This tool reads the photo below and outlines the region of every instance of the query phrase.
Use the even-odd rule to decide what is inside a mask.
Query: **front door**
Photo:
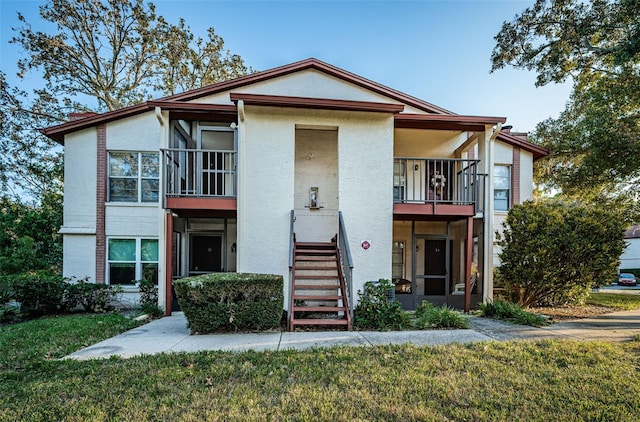
[[[413,292],[414,290],[414,306],[417,307],[425,300],[437,305],[443,304],[447,303],[448,275],[448,264],[449,260],[448,241],[446,237],[421,236],[416,236],[415,242],[414,253],[415,270]]]
[[[190,235],[190,252],[189,275],[193,275],[223,271],[222,264],[222,235]]]

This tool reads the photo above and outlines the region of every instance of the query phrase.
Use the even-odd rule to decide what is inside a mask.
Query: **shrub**
[[[423,301],[421,305],[415,310],[415,316],[417,319],[415,323],[415,328],[422,329],[439,329],[446,328],[465,329],[470,327],[469,318],[453,308],[443,305],[437,308],[427,301]]]
[[[507,301],[495,300],[494,301],[480,304],[479,306],[480,312],[482,316],[497,319],[506,320],[516,324],[535,326],[542,326],[548,324],[548,321],[540,315],[534,314],[526,311],[516,304]]]
[[[114,309],[112,302],[121,291],[123,289],[119,286],[112,286],[104,284],[90,283],[86,278],[77,281],[76,283],[66,283],[63,300],[64,305],[66,309],[72,310],[80,306],[85,312],[100,313],[110,311]]]
[[[141,294],[140,298],[140,302],[143,306],[148,305],[158,305],[158,287],[157,283],[149,280],[145,279],[138,281],[139,290]]]
[[[29,316],[39,316],[49,314],[53,314],[66,310],[63,301],[63,297],[66,285],[62,276],[45,272],[36,272],[38,273],[21,274],[12,276],[8,276],[15,292],[15,300],[21,304],[20,308],[22,313]]]
[[[501,265],[499,269],[500,279],[504,283],[507,295],[523,307],[578,303],[585,299],[592,288],[600,287],[610,282],[611,275],[616,273],[620,256],[625,246],[623,235],[626,225],[613,209],[550,200],[537,202],[528,201],[512,208],[503,224],[505,231],[497,236],[501,250],[499,254]]]
[[[283,277],[278,275],[239,273],[216,273],[184,278],[173,282],[179,304],[193,333],[207,333],[219,331],[258,330],[270,329],[279,327],[283,308]]]
[[[390,280],[385,279],[381,279],[377,282],[371,281],[367,281],[364,286],[364,292],[358,290],[359,302],[354,312],[354,316],[355,324],[358,328],[382,330],[399,329],[410,327],[410,315],[401,308],[401,304],[398,301],[390,300],[391,296],[388,292],[393,291],[394,287]]]

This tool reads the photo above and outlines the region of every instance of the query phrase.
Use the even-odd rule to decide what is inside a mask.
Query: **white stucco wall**
[[[115,203],[107,203],[105,211],[105,232],[107,236],[138,236],[157,237],[159,234],[159,220],[164,214],[158,203],[153,206],[145,205],[122,205]]]
[[[79,228],[91,228],[95,234],[96,216],[96,186],[97,182],[96,161],[96,138],[97,134],[95,127],[70,134],[65,137],[64,160],[64,220],[63,227],[71,230]]]
[[[400,104],[400,102],[380,94],[375,93],[366,89],[313,69],[307,70],[242,87],[235,88],[231,90],[200,98],[193,101],[199,103],[232,104],[229,97],[229,92],[267,95],[291,96],[317,98],[392,103]],[[425,112],[409,106],[405,106],[404,113],[425,113]]]
[[[309,110],[246,106],[245,121],[240,124],[239,154],[238,241],[238,271],[259,272],[282,274],[286,280],[285,294],[288,295],[289,273],[288,265],[290,213],[294,206],[295,174],[295,125],[305,127],[338,127],[338,142],[339,206],[344,215],[354,262],[354,291],[362,287],[365,281],[391,277],[393,141],[393,117],[389,114]],[[368,240],[373,247],[366,252],[359,246],[363,240]]]
[[[159,151],[161,139],[161,131],[162,127],[159,122],[154,113],[152,111],[145,113],[114,121],[107,124],[106,131],[107,142],[106,140],[107,150],[126,151]]]
[[[96,131],[94,127],[70,134],[65,136],[64,198],[63,211],[64,209],[63,225],[60,230],[63,235],[63,275],[70,278],[74,277],[80,279],[88,276],[94,282],[95,274],[95,261],[96,203],[96,186],[97,182],[96,163]]]
[[[511,145],[499,141],[495,141],[494,146],[494,164],[506,164],[511,165],[513,162],[513,150]]]
[[[348,120],[340,125],[339,134],[339,187],[340,209],[343,215],[354,262],[353,277],[353,285],[354,299],[358,300],[355,292],[363,287],[365,281],[391,278],[393,218],[393,116],[386,114],[351,113]],[[366,240],[371,244],[370,249],[364,250],[360,244]]]
[[[73,234],[73,235],[63,235],[63,276],[70,278],[74,277],[77,279],[81,279],[85,277],[89,277],[89,281],[95,282],[96,266],[95,258],[96,254],[96,246],[95,235],[83,235]]]
[[[520,149],[520,201],[522,202],[533,199],[533,154],[527,151]]]

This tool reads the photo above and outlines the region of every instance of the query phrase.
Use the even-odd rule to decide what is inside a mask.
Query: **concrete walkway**
[[[211,350],[229,351],[305,349],[317,347],[348,346],[363,346],[410,343],[416,345],[432,345],[486,341],[559,339],[627,341],[640,333],[640,310],[611,313],[592,318],[560,323],[540,328],[516,325],[485,318],[471,317],[471,329],[379,332],[375,331],[273,332],[204,335],[190,335],[183,312],[175,312],[172,316],[159,319],[73,353],[68,358],[82,360],[115,356],[128,357],[145,354],[180,352],[193,352]]]

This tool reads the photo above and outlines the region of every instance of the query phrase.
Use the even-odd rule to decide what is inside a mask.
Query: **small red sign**
[[[371,244],[367,241],[366,240],[361,243],[361,247],[365,250],[368,250],[371,246]]]

